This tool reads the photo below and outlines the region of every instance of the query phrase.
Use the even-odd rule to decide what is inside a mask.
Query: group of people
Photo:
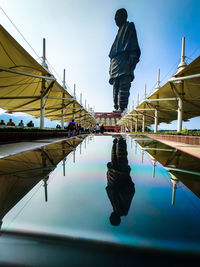
[[[5,124],[4,120],[1,120],[0,122],[0,126],[17,126],[13,121],[12,119],[8,119],[10,120],[6,123]],[[34,127],[34,124],[32,120],[26,124],[27,127]],[[26,125],[24,124],[23,120],[21,120],[18,125],[19,127],[23,127]]]
[[[74,119],[72,119],[72,120],[68,125],[66,128],[68,131],[68,137],[72,137],[70,136],[74,137],[76,133],[77,134],[79,135],[82,134],[83,130],[84,130],[80,124],[76,124],[74,121]]]
[[[78,124],[76,125],[77,124],[73,121],[75,120],[73,118],[72,120],[68,125],[66,128],[68,131],[68,137],[75,136],[76,132],[77,134],[81,134],[83,131],[89,133],[94,133],[99,134],[99,133],[103,134],[105,130],[104,125],[101,125],[97,124],[94,126],[91,125],[89,126],[85,129],[81,127],[82,126]]]
[[[103,123],[101,126],[98,124],[97,123],[94,129],[94,132],[97,134],[101,133],[102,135],[104,133],[105,129]]]

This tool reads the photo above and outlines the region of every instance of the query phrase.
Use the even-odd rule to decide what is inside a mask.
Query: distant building
[[[94,115],[96,120],[99,125],[104,125],[106,131],[115,132],[119,132],[121,128],[118,124],[117,126],[118,121],[121,119],[121,113],[110,113],[96,112]]]

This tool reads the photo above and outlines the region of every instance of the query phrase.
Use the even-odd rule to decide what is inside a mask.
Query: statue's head
[[[122,8],[120,9],[119,9],[116,11],[115,18],[116,25],[119,27],[121,27],[127,20],[128,15],[126,9]]]

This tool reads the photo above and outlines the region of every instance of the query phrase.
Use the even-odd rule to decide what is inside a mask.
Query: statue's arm
[[[129,51],[129,55],[130,65],[131,67],[135,68],[136,64],[139,62],[140,54],[141,54],[140,47],[139,47],[137,35],[134,23],[132,23],[134,22],[130,23],[129,27],[131,28],[129,28],[130,34],[130,40],[132,43],[132,49],[133,50]]]

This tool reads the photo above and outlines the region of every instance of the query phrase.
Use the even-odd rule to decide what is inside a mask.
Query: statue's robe
[[[133,22],[127,22],[121,26],[119,29],[116,37],[112,46],[109,54],[110,60],[110,71],[109,69],[110,78],[109,83],[112,84],[114,79],[123,75],[130,75],[131,77],[131,81],[132,81],[134,77],[133,72],[138,61],[139,61],[140,53],[140,49],[138,43],[137,36],[134,24]]]

